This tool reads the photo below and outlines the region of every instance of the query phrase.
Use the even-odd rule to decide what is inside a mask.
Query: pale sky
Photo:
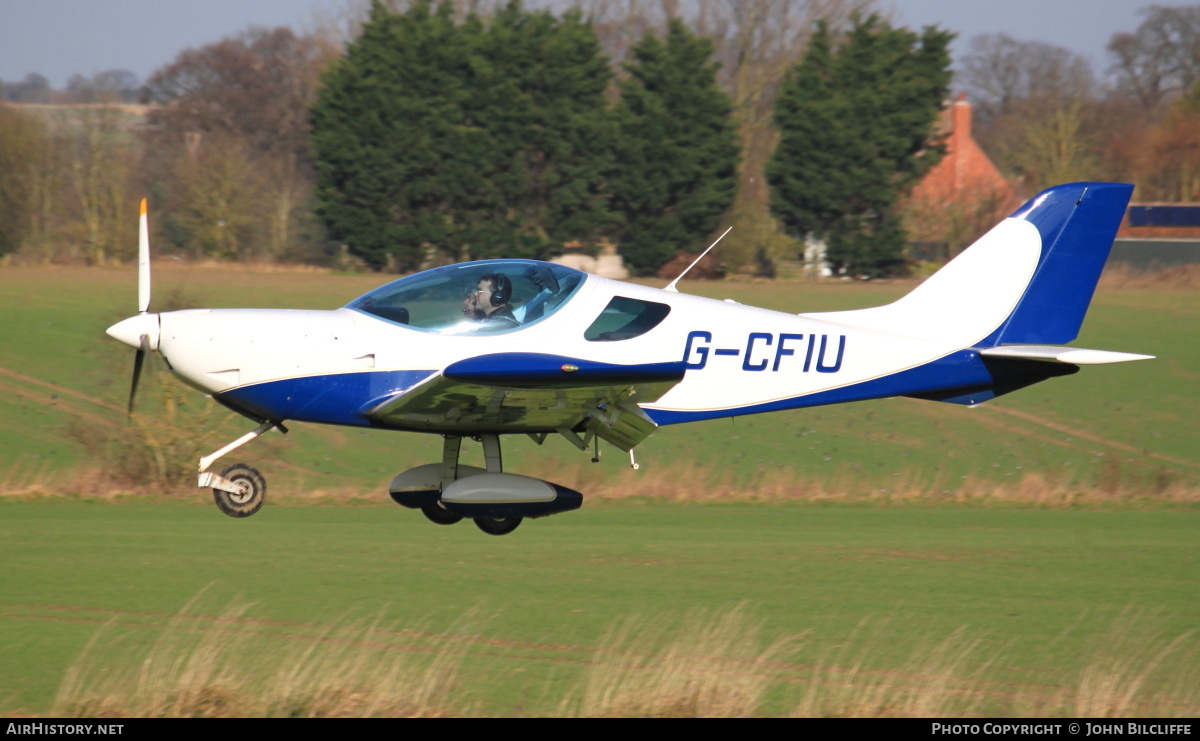
[[[56,89],[64,87],[68,78],[76,72],[87,76],[110,69],[129,69],[143,81],[160,67],[172,61],[183,49],[212,43],[250,27],[288,25],[299,31],[310,29],[317,15],[333,17],[357,0],[0,0],[0,79],[16,83],[32,72],[44,75]],[[1040,41],[1064,47],[1090,58],[1097,73],[1102,76],[1110,63],[1105,51],[1106,43],[1114,32],[1135,30],[1141,19],[1137,11],[1156,3],[1151,0],[882,0],[881,8],[892,11],[895,22],[915,29],[931,24],[958,32],[955,55],[965,52],[969,38],[979,34],[1004,32],[1021,41]],[[1156,4],[1180,4],[1162,0]]]

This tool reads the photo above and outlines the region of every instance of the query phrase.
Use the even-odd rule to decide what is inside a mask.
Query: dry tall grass
[[[669,502],[835,503],[893,505],[918,504],[1002,504],[1045,508],[1153,504],[1200,505],[1200,490],[1163,471],[1151,480],[1144,480],[1115,468],[1105,468],[1092,485],[1038,472],[1028,472],[1016,480],[1001,482],[983,477],[961,479],[915,471],[884,483],[848,471],[828,477],[800,476],[794,471],[763,471],[750,481],[738,481],[729,469],[691,464],[666,466],[650,470],[612,472],[583,464],[567,465],[531,473],[584,492],[590,501],[647,500]]]
[[[763,647],[761,626],[750,621],[741,606],[724,612],[699,612],[688,617],[673,638],[667,638],[667,623],[636,618],[622,620],[604,636],[585,675],[580,693],[562,703],[560,714],[579,717],[751,717],[757,714],[766,694],[775,680],[771,665],[786,658],[796,641],[788,636]]]
[[[871,653],[889,640],[881,632],[871,636],[868,624],[863,621],[845,643],[826,649],[814,668],[800,701],[792,710],[792,715],[800,717],[950,717],[977,715],[986,694],[981,690],[990,662],[976,661],[980,640],[969,637],[963,628],[941,641],[918,640],[914,642],[910,657],[902,669],[884,672],[868,669]]]
[[[944,638],[894,634],[885,623],[862,622],[845,641],[822,649],[811,633],[769,639],[744,605],[730,609],[694,613],[684,619],[637,617],[620,620],[603,636],[579,679],[555,705],[556,684],[542,690],[554,715],[577,717],[748,717],[766,714],[768,704],[802,717],[1194,717],[1200,713],[1200,648],[1190,633],[1172,637],[1156,627],[1155,615],[1127,611],[1116,618],[1108,632],[1097,636],[1087,661],[1065,660],[1063,670],[1031,670],[1012,661],[1014,643],[996,645],[963,628]],[[60,717],[419,717],[481,715],[480,706],[468,698],[486,696],[495,672],[468,673],[463,669],[469,646],[488,642],[460,628],[437,634],[354,620],[297,627],[286,637],[267,622],[249,618],[249,604],[233,604],[214,618],[201,615],[196,599],[173,618],[149,648],[114,645],[112,628],[101,629],[66,674],[51,713]],[[894,655],[897,644],[907,646],[908,658],[895,665],[881,658]],[[815,652],[815,661],[799,663],[800,652]],[[1056,646],[1042,647],[1051,660]]]
[[[1081,717],[1136,717],[1149,714],[1158,714],[1196,717],[1200,708],[1200,658],[1191,642],[1194,631],[1171,638],[1153,627],[1154,617],[1127,610],[1116,619],[1108,632],[1096,641],[1091,662],[1080,672],[1074,683],[1061,694],[1060,701],[1070,715]],[[1166,662],[1175,664],[1168,672],[1161,671]],[[1162,673],[1171,676],[1172,680],[1164,684],[1161,680]]]
[[[16,500],[44,498],[54,496],[64,488],[64,476],[51,470],[49,463],[45,461],[35,461],[26,456],[17,459],[16,463],[7,470],[0,473],[0,497]]]
[[[884,633],[861,624],[847,642],[823,652],[792,715],[805,717],[1035,717],[1116,718],[1135,717],[1194,717],[1200,710],[1200,673],[1196,645],[1190,632],[1170,639],[1155,627],[1155,617],[1126,611],[1115,619],[1110,629],[1096,639],[1087,662],[1078,670],[1067,669],[1041,678],[1037,684],[1011,681],[1029,673],[1009,660],[1010,644],[984,650],[985,642],[961,629],[943,640],[913,640],[909,659],[895,671],[871,670],[871,654],[890,641]]]
[[[107,630],[99,630],[65,676],[51,712],[58,717],[431,717],[468,713],[470,705],[456,693],[459,673],[469,643],[453,631],[437,636],[351,620],[329,624],[313,635],[290,638],[280,650],[278,636],[268,635],[245,617],[250,604],[232,604],[216,620],[191,613],[195,600],[171,620],[144,656],[133,650],[114,664]],[[266,641],[277,650],[263,650],[257,643]]]
[[[1140,475],[1115,468],[1103,468],[1092,483],[1084,483],[1042,472],[1027,472],[1019,478],[1001,482],[984,477],[957,478],[918,472],[884,482],[849,473],[825,477],[799,475],[793,471],[766,471],[747,481],[739,481],[730,471],[713,466],[673,465],[653,469],[612,471],[587,464],[558,462],[553,469],[547,465],[525,472],[583,492],[590,503],[636,501],[690,503],[736,502],[773,504],[806,503],[892,506],[941,504],[1033,507],[1047,509],[1090,507],[1197,506],[1200,502],[1200,489],[1164,468]],[[138,465],[164,447],[162,436],[150,435],[116,455],[98,454],[100,463],[56,473],[27,460],[0,475],[0,497],[25,500],[54,497],[121,500],[133,497],[194,494],[193,460],[217,444],[183,440],[177,447],[191,446],[169,460],[190,463],[185,471],[150,463],[144,468]],[[314,484],[298,476],[286,483],[287,496],[273,500],[275,504],[385,503],[383,482],[374,488],[357,485],[331,485],[326,479]],[[114,438],[95,436],[99,444],[112,445]],[[266,444],[284,445],[276,438]]]

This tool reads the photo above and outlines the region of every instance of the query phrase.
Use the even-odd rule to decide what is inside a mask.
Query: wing
[[[656,401],[685,376],[684,362],[618,365],[536,353],[500,353],[457,361],[418,385],[372,406],[366,416],[384,426],[465,434],[485,432],[520,433],[565,432],[589,432],[627,451],[646,438],[657,426],[637,404]]]

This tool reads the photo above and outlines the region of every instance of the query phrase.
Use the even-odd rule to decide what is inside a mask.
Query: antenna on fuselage
[[[676,286],[679,281],[709,252],[733,229],[731,225],[698,257],[676,278],[663,290],[674,292],[678,292]]]

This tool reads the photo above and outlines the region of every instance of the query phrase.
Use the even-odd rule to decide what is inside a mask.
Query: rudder
[[[1044,191],[1010,216],[1036,226],[1042,240],[1041,256],[1032,278],[1017,305],[1005,321],[977,347],[993,347],[1003,344],[1035,344],[1058,345],[1072,342],[1077,336],[1133,190],[1130,184],[1082,182],[1057,186]]]

